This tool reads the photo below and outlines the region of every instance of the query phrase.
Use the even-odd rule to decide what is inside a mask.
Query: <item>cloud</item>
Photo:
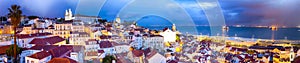
[[[217,4],[219,3],[215,2],[201,2],[197,5],[199,5],[204,9],[209,9],[214,8],[218,6]]]

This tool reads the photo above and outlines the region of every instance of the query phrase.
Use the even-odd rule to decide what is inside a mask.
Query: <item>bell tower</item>
[[[292,62],[294,60],[295,56],[294,50],[292,45],[291,47],[290,52],[290,61]]]
[[[176,31],[176,25],[174,23],[172,26],[172,31]]]

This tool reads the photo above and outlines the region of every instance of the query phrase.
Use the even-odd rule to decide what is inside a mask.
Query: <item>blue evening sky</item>
[[[223,14],[225,19],[225,23],[228,25],[239,25],[237,24],[254,26],[259,25],[272,25],[291,26],[295,26],[300,25],[300,17],[299,19],[300,13],[300,0],[217,0],[222,9]],[[105,19],[112,20],[117,16],[121,9],[135,0],[79,0],[0,0],[0,16],[7,15],[8,12],[7,8],[14,4],[20,5],[24,15],[33,15],[47,17],[64,17],[65,9],[72,9],[73,13],[77,13],[85,15],[97,15]],[[173,3],[184,9],[196,25],[208,25],[208,20],[205,13],[204,13],[203,9],[209,9],[209,7],[214,7],[218,5],[211,3],[200,4],[195,0],[171,0],[176,2]],[[158,20],[162,18],[152,17],[154,18],[148,17],[145,21],[153,20]],[[156,5],[158,1],[156,2],[147,2]],[[147,9],[145,8],[136,8],[135,10]],[[162,19],[161,23],[169,23]],[[177,10],[169,12],[176,14]],[[202,8],[198,5],[200,5],[207,8]],[[144,10],[137,12],[145,12]],[[75,11],[79,9],[81,11]],[[166,10],[165,8],[160,10]],[[144,6],[143,4],[139,6]],[[150,21],[146,23],[151,23]],[[134,13],[131,15],[134,16]],[[156,23],[158,22],[153,22]]]

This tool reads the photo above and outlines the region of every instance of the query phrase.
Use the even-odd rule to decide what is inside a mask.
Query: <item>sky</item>
[[[199,0],[0,0],[0,17],[8,14],[7,8],[14,4],[20,5],[24,15],[32,15],[46,17],[64,17],[65,9],[72,9],[73,13],[86,15],[99,16],[104,19],[110,20],[114,20],[118,15],[123,20],[133,20],[137,21],[146,20],[143,22],[152,24],[157,22],[150,23],[152,20],[161,21],[158,23],[171,23],[166,21],[176,22],[183,23],[191,21],[184,21],[180,19],[190,19],[196,25],[209,25],[210,20],[214,18],[208,18],[207,15],[214,15],[214,13],[206,13],[206,10],[210,10],[220,6],[221,10],[216,10],[222,12],[221,16],[225,19],[219,22],[224,22],[228,25],[242,25],[253,26],[264,25],[271,26],[269,25],[288,26],[296,26],[300,25],[300,7],[298,7],[300,4],[300,0],[214,0],[217,2],[203,2]],[[157,15],[162,18],[157,17],[152,15]],[[145,19],[140,19],[144,17],[148,17]],[[181,21],[173,21],[177,19]]]

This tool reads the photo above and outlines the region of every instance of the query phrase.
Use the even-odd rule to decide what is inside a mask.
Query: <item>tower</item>
[[[176,25],[174,23],[172,26],[172,31],[176,31]]]
[[[73,14],[72,16],[72,12],[71,9],[68,9],[69,15],[68,17],[72,18]]]
[[[72,13],[71,9],[67,9],[69,10],[66,10],[65,15],[65,20],[72,20]]]
[[[292,62],[294,60],[295,56],[293,48],[293,46],[291,46],[290,53],[290,61]]]
[[[119,16],[117,16],[116,20],[115,18],[116,23],[121,23],[121,20]]]

